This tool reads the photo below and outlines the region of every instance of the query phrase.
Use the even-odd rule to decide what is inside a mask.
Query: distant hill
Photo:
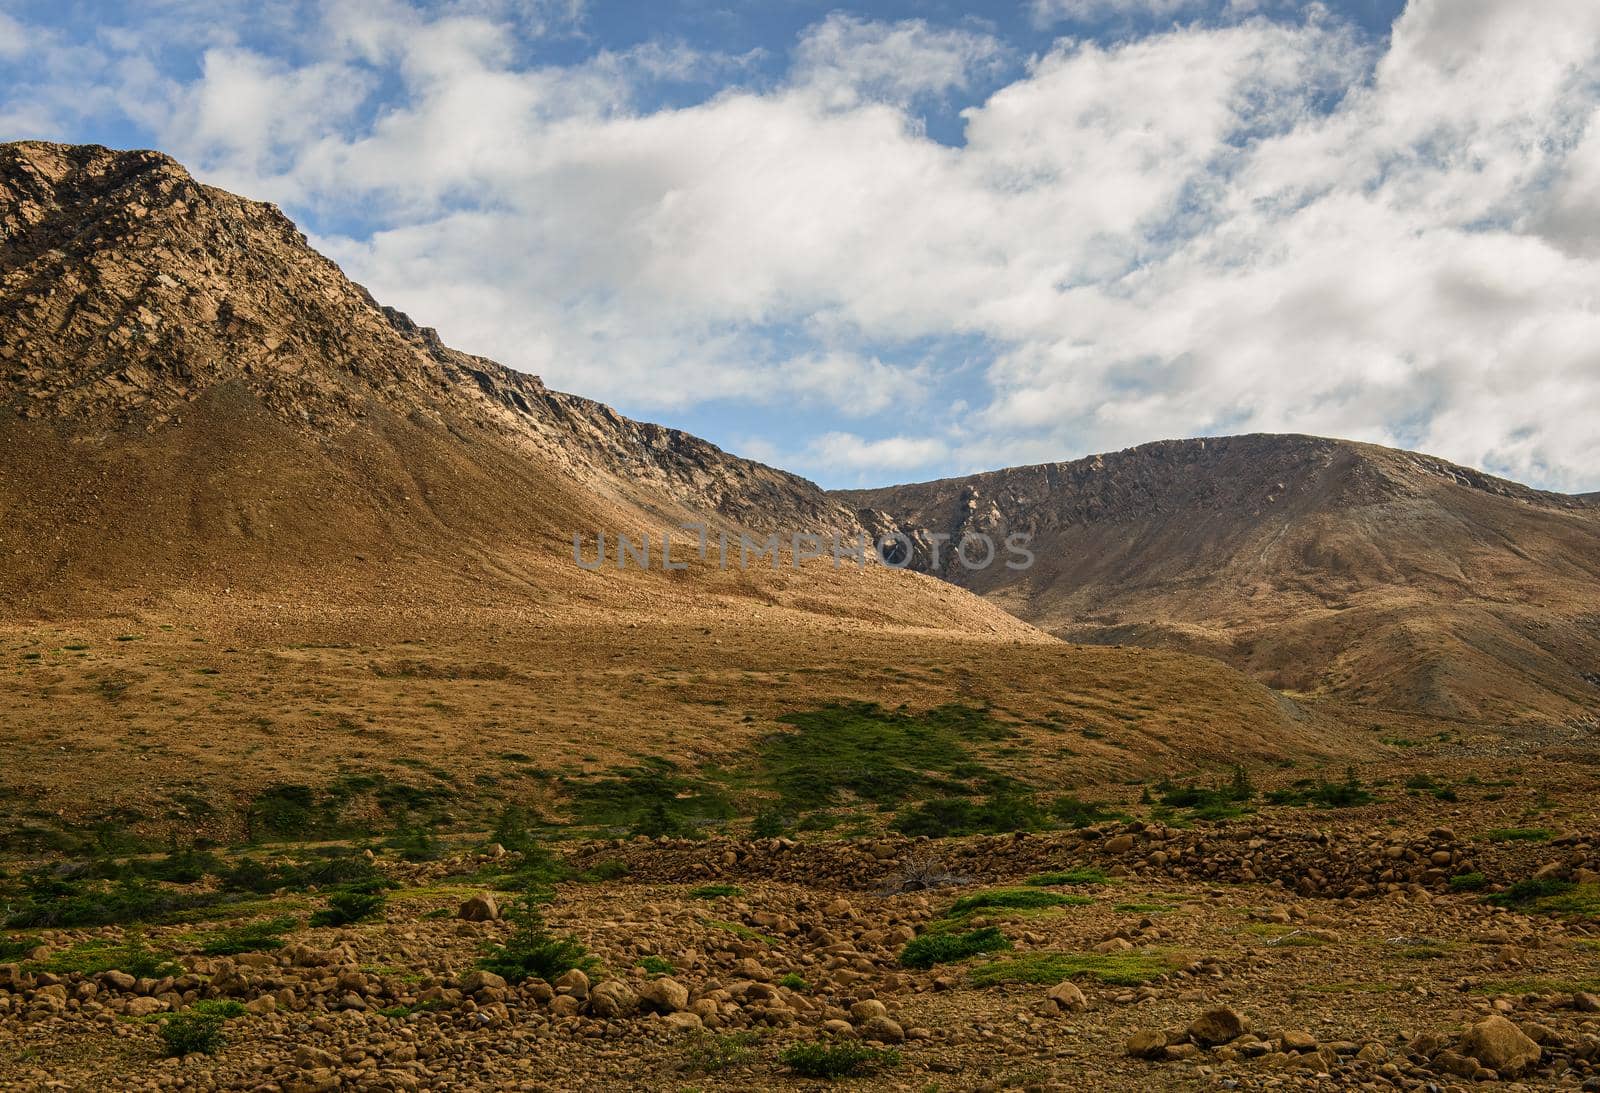
[[[1566,719],[1591,716],[1600,698],[1600,517],[1578,499],[1534,490],[1430,457],[1363,444],[1303,436],[1257,435],[1155,443],[1085,459],[838,495],[862,509],[880,510],[922,542],[914,565],[981,593],[1019,616],[1073,641],[1141,644],[1197,651],[1229,660],[1279,688],[1331,695],[1375,706],[1474,720]],[[938,567],[931,566],[930,533],[959,538],[968,531],[1032,534],[1038,563],[1025,573],[995,567],[969,574],[946,552]]]

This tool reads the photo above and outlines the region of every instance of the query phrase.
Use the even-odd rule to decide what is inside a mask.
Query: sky
[[[126,4],[0,0],[0,139],[41,138],[165,150],[205,181],[282,206],[351,277],[457,346],[834,487],[879,485],[1073,457],[1165,438],[1271,431],[1339,436],[1417,449],[1550,489],[1600,490],[1600,4],[1587,0],[1024,0],[1012,2],[745,0],[154,0]]]

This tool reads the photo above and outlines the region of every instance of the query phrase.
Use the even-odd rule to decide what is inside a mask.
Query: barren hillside
[[[1080,460],[840,495],[859,507],[884,511],[920,538],[917,567],[976,590],[1030,621],[1074,641],[1126,642],[1191,650],[1228,659],[1278,688],[1338,695],[1377,707],[1473,720],[1567,719],[1592,715],[1600,701],[1600,521],[1577,499],[1527,488],[1434,458],[1362,444],[1302,436],[1253,436],[1157,443]],[[1016,530],[1032,535],[1039,562],[1028,571],[966,571],[947,548],[935,569],[928,536],[984,532],[999,539]]]
[[[660,531],[694,519],[734,530],[859,530],[857,514],[807,481],[727,454],[687,434],[636,422],[488,361],[452,351],[406,317],[380,306],[314,250],[278,210],[200,184],[164,155],[33,143],[0,147],[0,557],[0,648],[9,664],[5,798],[31,815],[126,815],[188,823],[198,799],[225,831],[232,806],[273,784],[323,784],[362,771],[409,779],[419,763],[502,796],[537,792],[523,764],[581,775],[646,758],[736,765],[791,712],[843,701],[1001,706],[1024,727],[1018,773],[1077,779],[1235,756],[1346,755],[1365,747],[1232,670],[1196,657],[1069,647],[951,584],[878,566],[726,569],[679,548],[686,570],[583,570],[572,562],[572,532]],[[1057,735],[1093,733],[1070,749]]]

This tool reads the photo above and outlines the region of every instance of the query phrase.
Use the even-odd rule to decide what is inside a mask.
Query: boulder
[[[498,920],[501,916],[499,908],[492,894],[486,892],[475,895],[464,902],[459,908],[458,917],[463,920],[471,922],[484,922]]]
[[[905,1041],[905,1032],[899,1023],[885,1016],[875,1016],[861,1023],[857,1030],[862,1039],[875,1042],[897,1044]]]
[[[646,1008],[659,1013],[672,1013],[685,1010],[689,1002],[689,989],[670,977],[662,977],[646,983],[640,990],[639,1001]]]
[[[1143,1030],[1134,1033],[1125,1040],[1124,1049],[1129,1056],[1146,1059],[1155,1059],[1164,1057],[1167,1044],[1167,1037],[1163,1032],[1151,1030]]]
[[[1541,1048],[1515,1024],[1506,1018],[1496,1015],[1486,1018],[1469,1028],[1460,1043],[1459,1050],[1504,1077],[1515,1077],[1535,1065],[1541,1057]]]
[[[1087,999],[1079,987],[1071,981],[1063,981],[1050,989],[1047,996],[1048,1000],[1054,1003],[1059,1010],[1065,1012],[1076,1012],[1086,1009],[1088,1005]]]
[[[1189,1025],[1188,1034],[1198,1045],[1211,1046],[1229,1042],[1249,1030],[1249,1020],[1230,1007],[1217,1007],[1204,1012]]]
[[[605,1018],[625,1017],[631,1014],[638,1005],[638,997],[622,980],[604,980],[589,991],[589,1010],[595,1016]]]

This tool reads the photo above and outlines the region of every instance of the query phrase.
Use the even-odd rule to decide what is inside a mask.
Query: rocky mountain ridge
[[[1600,699],[1588,677],[1600,652],[1600,522],[1582,499],[1539,491],[1435,458],[1371,445],[1306,436],[1257,435],[1161,442],[1064,463],[1014,468],[960,478],[839,494],[849,503],[886,512],[918,544],[913,566],[985,594],[1019,616],[1069,639],[1161,645],[1203,652],[1248,668],[1275,686],[1457,717],[1591,716]],[[998,541],[1013,532],[1029,536],[1040,561],[1027,572],[965,569],[948,548],[933,565],[933,536],[952,542],[979,532]]]

